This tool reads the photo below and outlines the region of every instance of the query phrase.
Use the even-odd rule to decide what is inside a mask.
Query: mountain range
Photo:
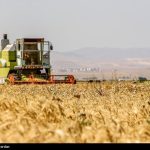
[[[51,62],[54,72],[61,73],[61,70],[71,68],[72,70],[77,69],[77,68],[83,70],[80,68],[98,68],[106,72],[109,72],[113,70],[118,70],[119,72],[123,72],[125,71],[129,73],[136,71],[137,72],[138,71],[140,76],[140,74],[141,70],[143,75],[143,68],[147,75],[147,73],[150,69],[150,48],[104,48],[86,47],[88,48],[77,49],[73,51],[64,52],[52,51],[51,54]],[[78,71],[78,75],[80,73],[83,71]]]

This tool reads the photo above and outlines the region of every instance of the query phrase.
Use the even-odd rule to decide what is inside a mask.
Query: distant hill
[[[131,69],[133,72],[134,68],[136,70],[145,69],[150,70],[150,48],[102,48],[88,47],[86,48],[78,49],[73,51],[65,52],[59,52],[53,51],[51,54],[51,60],[54,71],[59,72],[63,68],[84,68],[88,67],[95,68],[99,68],[103,70],[113,70],[113,69],[130,71]]]
[[[123,48],[125,49],[121,48],[96,48],[88,47],[90,48],[85,48],[77,50],[72,52],[72,54],[74,54],[81,57],[93,59],[110,60],[116,60],[116,59],[120,60],[128,58],[147,58],[149,54],[149,58],[150,56],[150,48]]]
[[[64,67],[71,66],[87,66],[103,64],[103,63],[108,64],[120,64],[120,62],[124,64],[130,65],[136,65],[133,63],[137,63],[137,65],[143,65],[147,66],[150,65],[150,48],[128,48],[124,49],[118,48],[94,48],[90,47],[92,48],[85,48],[69,52],[59,52],[53,51],[51,55],[52,63],[55,66],[56,64],[61,66],[56,66],[57,67],[66,66]]]

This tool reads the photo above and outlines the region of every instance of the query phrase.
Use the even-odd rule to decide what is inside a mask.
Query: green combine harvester
[[[61,83],[76,83],[76,80],[75,80],[73,75],[53,75],[51,74],[50,53],[53,48],[51,42],[43,40],[45,39],[43,38],[27,38],[17,39],[15,43],[13,44],[9,44],[9,40],[7,38],[7,34],[4,34],[3,39],[1,40],[0,61],[0,84],[8,83],[13,84],[28,84],[32,83],[36,84],[40,84]],[[62,78],[58,80],[57,80],[56,77]]]
[[[29,38],[17,39],[15,43],[13,44],[9,44],[9,40],[7,38],[7,34],[3,34],[5,35],[1,41],[0,61],[0,83],[3,84],[6,80],[10,82],[26,83],[32,80],[35,80],[35,78],[40,79],[42,80],[39,80],[44,82],[44,81],[48,80],[48,78],[50,74],[51,69],[50,60],[50,52],[53,48],[52,44],[48,41],[44,41],[44,38]]]

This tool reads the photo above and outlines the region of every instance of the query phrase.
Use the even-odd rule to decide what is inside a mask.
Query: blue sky
[[[84,47],[118,47],[124,48],[129,47],[150,47],[150,0],[0,0],[0,37],[2,37],[3,33],[7,33],[12,43],[16,38],[29,37],[44,37],[48,40],[52,41],[54,45],[55,50],[60,51],[67,51],[76,49]]]

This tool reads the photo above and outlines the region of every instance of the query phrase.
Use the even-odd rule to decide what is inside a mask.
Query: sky
[[[4,33],[7,33],[9,38],[12,44],[17,38],[30,37],[43,37],[53,43],[54,50],[59,51],[69,51],[78,49],[86,47],[114,47],[123,48],[134,47],[138,48],[145,47],[150,47],[150,0],[0,0],[0,39]]]

